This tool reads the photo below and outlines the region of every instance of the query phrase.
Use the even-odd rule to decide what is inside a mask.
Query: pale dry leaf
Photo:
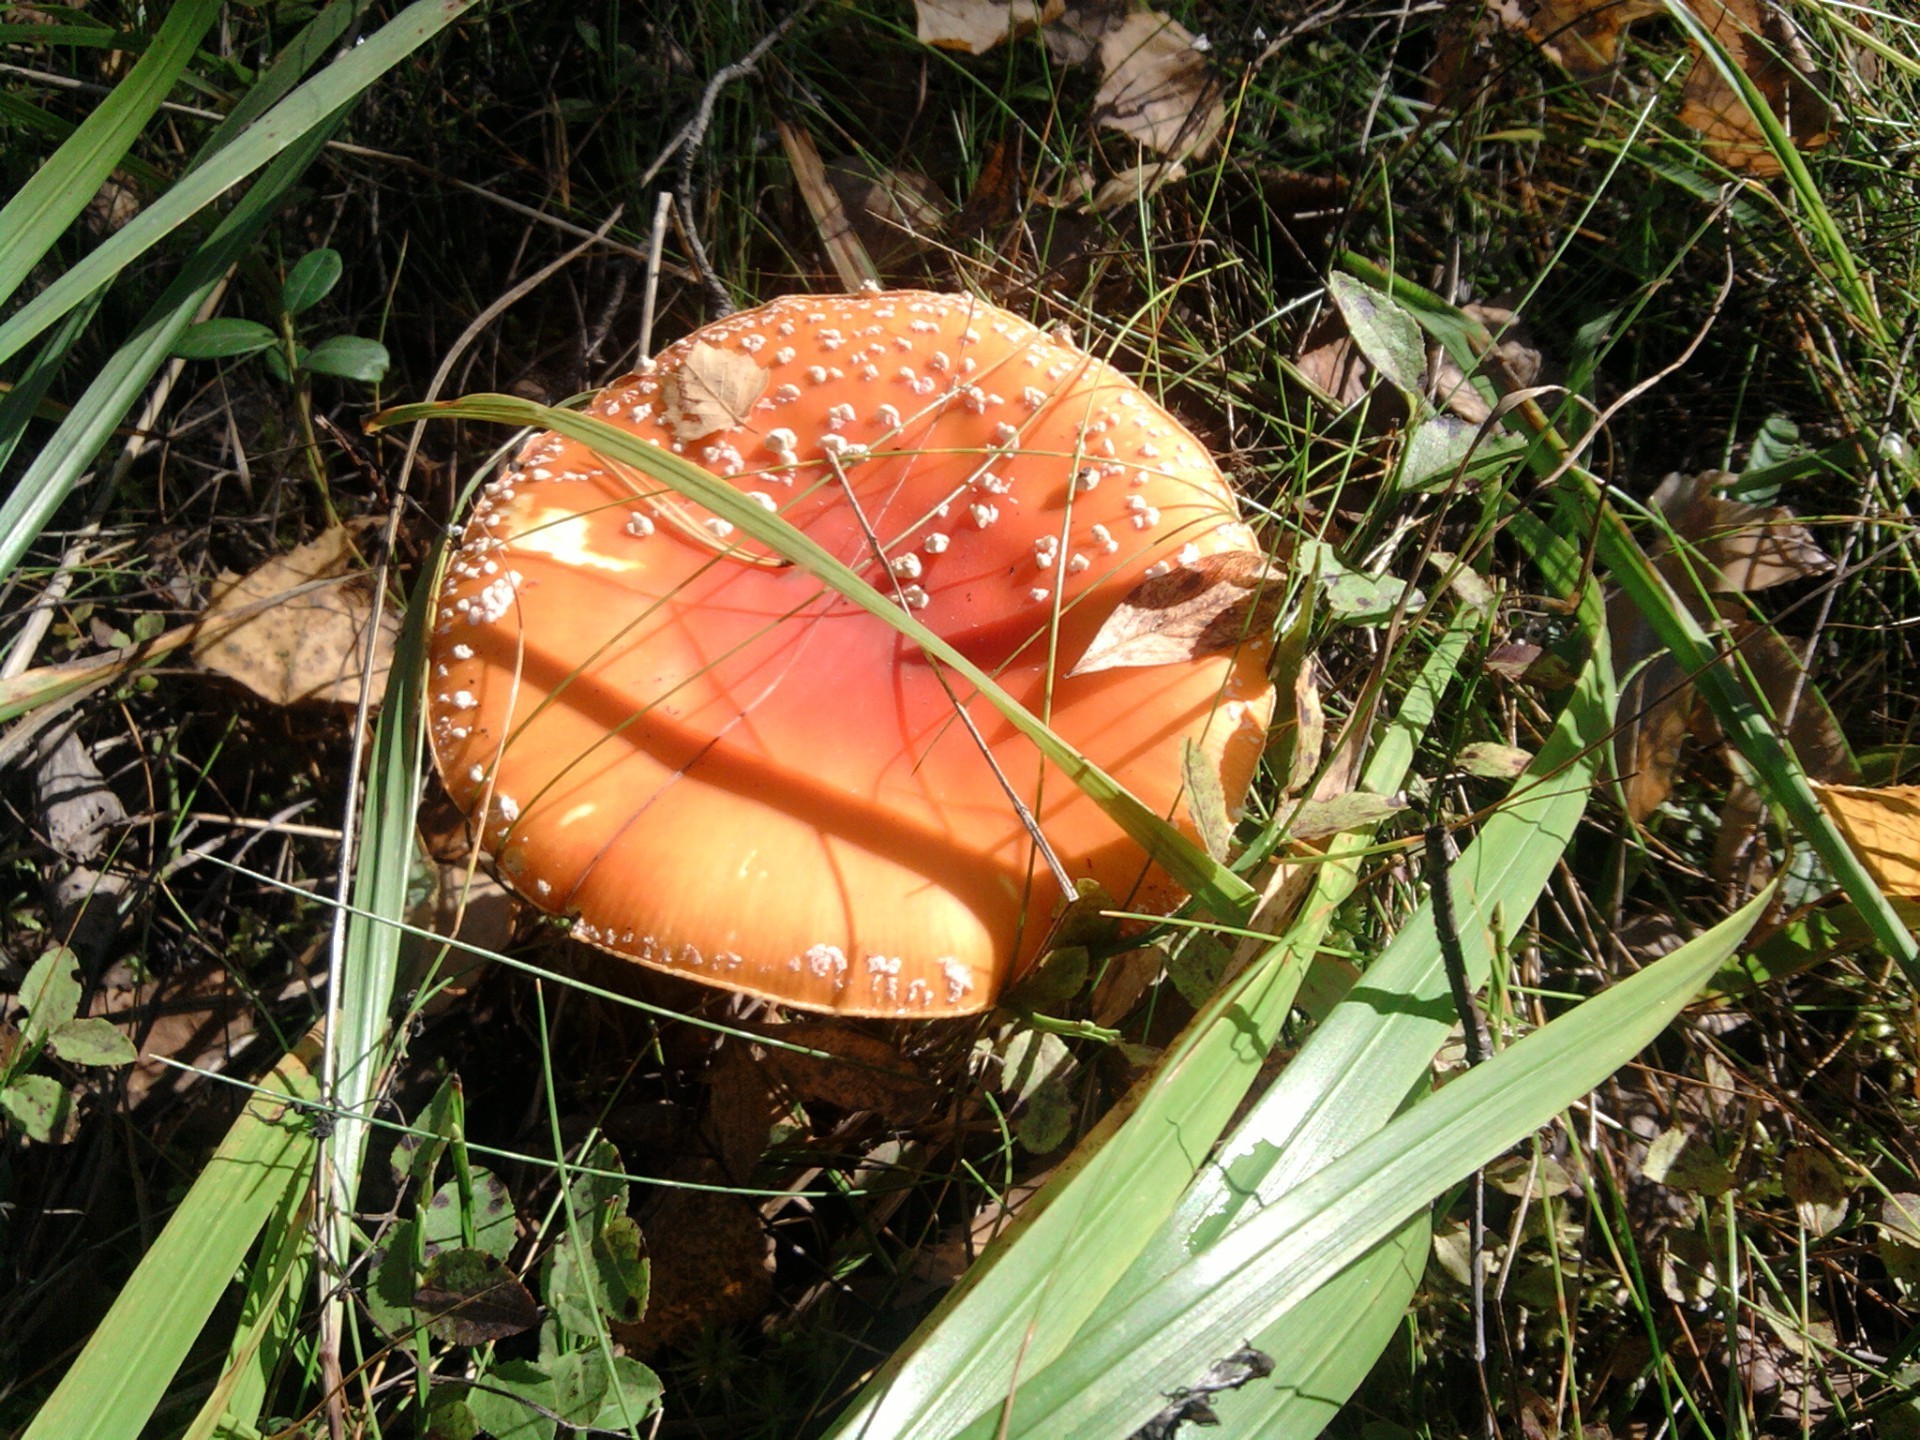
[[[1294,812],[1288,824],[1288,836],[1295,840],[1316,839],[1377,823],[1407,810],[1409,806],[1403,795],[1383,796],[1366,792],[1356,791],[1331,797],[1303,802]]]
[[[1186,168],[1180,161],[1162,161],[1149,164],[1128,167],[1103,182],[1083,207],[1088,213],[1101,214],[1133,205],[1150,197],[1164,186],[1185,178]]]
[[[1462,747],[1458,757],[1458,767],[1466,773],[1486,778],[1511,779],[1523,773],[1532,760],[1531,752],[1520,748],[1493,742],[1474,742]]]
[[[832,184],[811,134],[783,119],[777,122],[778,131],[799,191],[819,231],[822,248],[843,287],[852,292],[867,282],[877,282],[879,273],[853,225],[840,190]],[[699,341],[694,349],[729,355]],[[756,368],[761,389],[765,389],[766,376]]]
[[[1158,12],[1140,7],[1100,37],[1098,52],[1102,79],[1096,98],[1097,124],[1117,131],[1145,147],[1177,160],[1198,156],[1213,142],[1226,122],[1222,91],[1207,63],[1203,44],[1186,27]]]
[[[1821,804],[1882,890],[1890,896],[1920,900],[1920,786],[1867,787],[1863,786],[1816,785]]]
[[[365,687],[375,705],[383,696],[400,622],[389,609],[381,614],[369,665],[367,639],[373,620],[375,598],[370,576],[361,568],[345,527],[335,526],[313,541],[258,567],[244,577],[224,576],[216,583],[201,623],[204,637],[193,646],[194,658],[204,667],[239,682],[270,702],[283,705],[317,701],[356,706]],[[232,626],[221,623],[245,615]]]
[[[1205,557],[1139,583],[1110,615],[1070,674],[1081,675],[1117,668],[1186,663],[1194,659],[1232,651],[1249,636],[1267,633],[1285,598],[1285,585],[1266,556],[1252,551],[1226,551]]]
[[[978,55],[1059,18],[1065,9],[1064,0],[915,0],[917,37],[923,44]]]
[[[1094,987],[1089,1002],[1090,1017],[1096,1025],[1110,1028],[1117,1027],[1133,1011],[1165,969],[1168,957],[1159,947],[1142,947],[1110,957]]]
[[[681,365],[664,377],[662,384],[666,419],[678,440],[690,441],[743,424],[769,384],[767,373],[745,352],[725,350],[702,341],[695,343]]]
[[[1783,10],[1763,0],[1688,0],[1689,7],[1760,93],[1799,150],[1825,145],[1831,138],[1831,108],[1812,83],[1816,67]],[[1701,134],[1707,153],[1720,164],[1764,179],[1781,174],[1783,169],[1760,124],[1743,99],[1706,54],[1700,54],[1683,85],[1680,121]]]

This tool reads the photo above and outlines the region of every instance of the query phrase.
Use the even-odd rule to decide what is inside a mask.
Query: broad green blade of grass
[[[1398,1230],[1437,1195],[1548,1122],[1649,1044],[1738,946],[1771,898],[1769,891],[1714,928],[1449,1082],[1355,1148],[1242,1220],[1127,1304],[1110,1308],[1058,1360],[1023,1379],[1004,1405],[996,1401],[959,1434],[964,1440],[1106,1439],[1128,1434],[1162,1406],[1161,1396],[1194,1382],[1206,1367],[1285,1315],[1297,1300]]]
[[[294,1104],[317,1098],[318,1036],[310,1034],[278,1064],[235,1122],[62,1380],[26,1429],[21,1440],[137,1440],[270,1216],[310,1188],[315,1142],[310,1125]]]
[[[1625,592],[1708,703],[1725,737],[1751,766],[1757,788],[1782,810],[1817,853],[1863,918],[1879,948],[1899,964],[1911,983],[1920,986],[1920,944],[1819,804],[1803,766],[1751,690],[1726,661],[1724,644],[1708,633],[1656,569],[1607,497],[1604,482],[1571,460],[1571,452],[1531,402],[1515,406],[1502,417],[1507,426],[1543,442],[1530,447],[1526,459],[1542,476],[1558,475],[1561,493],[1579,507],[1568,533],[1591,534],[1607,576]],[[1432,294],[1359,257],[1347,253],[1340,263],[1407,306],[1470,374],[1491,338],[1480,326]]]
[[[174,344],[227,271],[247,252],[324,144],[334,121],[303,138],[278,158],[189,259],[143,319],[133,335],[103,367],[0,506],[0,576],[9,575],[67,497],[169,355]]]
[[[195,53],[197,43],[221,12],[220,0],[176,0],[152,41],[125,77],[48,160],[29,179],[0,212],[0,302],[10,297],[96,194],[165,99]]]
[[[369,764],[352,893],[340,963],[335,972],[335,1003],[330,1026],[331,1056],[328,1097],[337,1115],[325,1150],[334,1208],[330,1216],[330,1253],[345,1263],[352,1205],[357,1192],[376,1084],[386,1061],[385,1045],[402,935],[397,923],[405,919],[422,778],[420,759],[423,730],[421,697],[439,565],[429,565],[417,583],[395,652]]]
[[[398,407],[377,417],[386,426],[427,419],[466,418],[554,430],[661,481],[804,569],[851,602],[889,624],[964,679],[1059,768],[1163,868],[1216,916],[1229,919],[1249,909],[1254,898],[1253,889],[1065,742],[1003,690],[990,676],[831,554],[779,516],[757,505],[742,491],[688,462],[596,417],[500,395],[472,395],[453,401]]]
[[[1356,883],[1364,839],[1341,838],[1316,866],[1314,888],[1283,936],[1201,1011],[1148,1079],[1081,1141],[1067,1162],[867,1387],[831,1433],[839,1438],[939,1433],[955,1428],[1009,1387],[1018,1371],[1046,1363],[1104,1305],[1114,1283],[1165,1217],[1237,1108],[1288,1013],[1303,972]],[[1421,738],[1434,717],[1477,623],[1464,609],[1440,639],[1387,727],[1363,775],[1362,788],[1388,794],[1401,786]]]
[[[104,296],[102,292],[96,292],[72,311],[48,340],[17,382],[0,397],[0,473],[4,471],[64,361],[90,322]]]
[[[222,147],[214,158],[196,168],[0,326],[0,364],[7,360],[94,290],[118,276],[122,270],[220,196],[305,137],[334,122],[338,113],[401,61],[471,9],[476,0],[418,0],[362,43],[352,47],[314,78],[302,84]]]

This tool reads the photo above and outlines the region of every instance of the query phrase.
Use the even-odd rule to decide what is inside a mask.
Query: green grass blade
[[[1068,1352],[1021,1383],[1008,1406],[990,1405],[961,1434],[966,1440],[1110,1437],[1129,1433],[1161,1406],[1160,1396],[1189,1383],[1210,1363],[1280,1318],[1302,1296],[1395,1232],[1440,1193],[1547,1123],[1653,1040],[1742,941],[1771,898],[1770,892],[1676,951],[1457,1077],[1376,1134],[1266,1207],[1260,1208],[1128,1304],[1106,1312]]]
[[[1361,843],[1338,848],[1317,866],[1315,887],[1285,935],[1197,1016],[1149,1078],[1086,1138],[1016,1222],[987,1252],[910,1341],[897,1352],[830,1433],[840,1437],[937,1433],[954,1428],[1007,1388],[1017,1371],[1046,1363],[1102,1306],[1134,1254],[1166,1216],[1238,1106],[1291,1007],[1301,974],[1357,881]],[[1398,789],[1463,655],[1476,623],[1464,610],[1434,648],[1366,768],[1362,786],[1383,794]]]
[[[195,169],[0,326],[0,364],[13,355],[95,289],[116,277],[123,269],[214,200],[304,138],[332,123],[341,109],[436,34],[465,15],[476,0],[418,0],[362,43],[351,48],[227,143],[213,159]]]
[[[220,0],[175,0],[154,39],[126,76],[0,211],[0,301],[10,297],[92,199],[172,89],[194,55],[198,42],[221,12]],[[98,283],[82,288],[63,309],[78,303]]]
[[[311,133],[279,157],[197,250],[138,325],[133,336],[104,366],[0,506],[0,576],[9,575],[64,501],[171,352],[174,343],[229,268],[243,256],[320,150],[332,125]]]
[[[1524,402],[1504,415],[1505,424],[1542,442],[1528,450],[1528,462],[1542,475],[1560,475],[1561,492],[1580,508],[1568,533],[1593,533],[1597,555],[1708,703],[1725,737],[1752,767],[1757,784],[1817,852],[1869,928],[1875,943],[1900,966],[1910,982],[1920,988],[1920,947],[1895,908],[1819,804],[1803,766],[1762,705],[1727,662],[1721,642],[1709,634],[1665,581],[1606,496],[1604,482],[1570,460],[1572,453],[1536,407]],[[1486,331],[1439,298],[1358,257],[1344,254],[1340,263],[1404,302],[1465,368],[1479,365],[1477,350],[1491,341]]]
[[[314,1140],[310,1127],[289,1102],[316,1099],[318,1040],[310,1035],[285,1057],[251,1099],[75,1361],[26,1430],[21,1440],[137,1440],[268,1218],[293,1195],[304,1194],[311,1183]]]
[[[500,395],[474,395],[451,401],[399,407],[378,417],[383,426],[440,418],[467,418],[554,430],[659,480],[783,555],[844,597],[912,639],[927,654],[964,678],[1153,858],[1216,916],[1231,917],[1249,908],[1255,894],[1246,882],[1216,861],[1063,740],[1004,691],[990,676],[838,559],[780,517],[752,502],[746,494],[698,467],[597,417]]]
[[[48,339],[16,384],[0,396],[0,472],[4,471],[65,360],[91,320],[103,298],[103,292],[96,292],[73,310],[63,321],[58,331]]]

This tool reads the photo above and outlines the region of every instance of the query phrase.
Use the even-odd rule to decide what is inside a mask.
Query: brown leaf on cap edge
[[[1076,676],[1117,668],[1178,664],[1211,655],[1231,652],[1247,637],[1269,631],[1285,599],[1285,585],[1267,556],[1251,551],[1225,551],[1140,582],[1110,615],[1069,675]]]
[[[701,341],[694,344],[685,361],[662,380],[666,419],[678,439],[688,442],[743,423],[769,384],[768,374],[747,354],[721,349]]]

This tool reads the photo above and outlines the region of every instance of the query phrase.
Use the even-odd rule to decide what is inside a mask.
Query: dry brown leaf
[[[1285,597],[1285,587],[1266,556],[1253,551],[1229,551],[1211,555],[1141,582],[1108,618],[1070,674],[1083,675],[1109,669],[1183,663],[1204,656],[1230,652],[1248,636],[1267,633]]]
[[[896,1122],[921,1117],[936,1099],[936,1092],[923,1075],[888,1042],[835,1020],[809,1020],[762,1027],[760,1034],[788,1045],[825,1052],[827,1059],[773,1046],[765,1047],[762,1062],[766,1074],[798,1096],[852,1111],[872,1111]]]
[[[1689,7],[1753,84],[1800,150],[1815,148],[1830,140],[1831,109],[1812,83],[1815,67],[1784,12],[1763,0],[1688,0]],[[1700,53],[1683,86],[1680,121],[1700,133],[1707,152],[1722,165],[1763,178],[1782,174],[1782,165],[1768,144],[1758,121],[1709,56]]]
[[[1635,20],[1664,12],[1659,0],[1498,0],[1492,8],[1494,16],[1506,27],[1523,31],[1554,59],[1574,75],[1592,75],[1611,67],[1618,58],[1619,44],[1627,26]]]
[[[1221,90],[1206,62],[1203,43],[1183,26],[1154,10],[1137,9],[1099,39],[1098,55],[1103,77],[1096,98],[1097,124],[1123,133],[1141,145],[1177,160],[1199,155],[1213,142],[1226,122]]]
[[[1817,785],[1816,789],[1824,809],[1887,895],[1920,900],[1920,786],[1867,787],[1863,786]]]
[[[767,373],[745,352],[731,351],[697,341],[683,363],[663,379],[662,386],[667,421],[680,441],[694,441],[716,431],[742,425],[769,384]]]
[[[977,55],[1059,18],[1065,8],[1064,0],[915,0],[917,37],[923,44]]]
[[[1090,1017],[1097,1026],[1116,1028],[1133,1011],[1165,969],[1167,957],[1163,950],[1150,946],[1126,951],[1109,959],[1091,994],[1089,1006]]]
[[[1785,507],[1762,507],[1725,498],[1717,490],[1736,478],[1728,472],[1711,471],[1689,476],[1668,475],[1656,489],[1651,499],[1680,539],[1687,541],[1708,569],[1701,577],[1710,593],[1749,593],[1784,583],[1831,572],[1834,563]]]
[[[242,578],[224,574],[215,584],[201,626],[214,637],[195,642],[193,653],[200,665],[240,682],[268,701],[284,706],[314,700],[355,706],[361,699],[363,680],[375,705],[383,696],[400,621],[389,609],[381,614],[370,667],[367,663],[367,637],[375,606],[371,581],[354,554],[346,528],[335,526],[314,541],[266,563]],[[259,611],[224,629],[218,624],[260,606]]]

